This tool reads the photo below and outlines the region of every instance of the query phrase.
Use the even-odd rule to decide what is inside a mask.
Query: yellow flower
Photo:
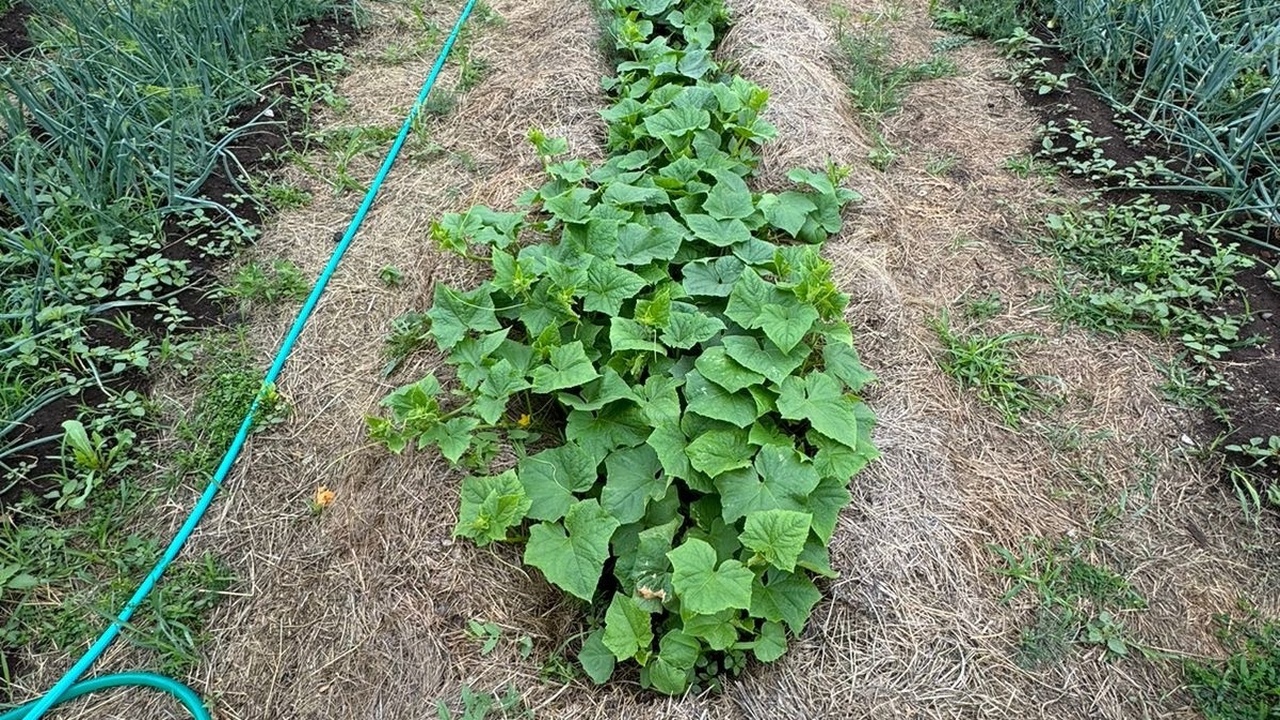
[[[522,428],[527,428],[531,423],[531,418],[529,414],[522,414],[517,421],[517,425]]]
[[[316,490],[313,502],[314,506],[319,509],[323,509],[333,503],[336,498],[336,493],[324,485],[319,485]]]

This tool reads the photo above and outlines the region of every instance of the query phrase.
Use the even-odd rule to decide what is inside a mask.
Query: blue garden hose
[[[52,707],[91,692],[119,686],[143,686],[169,693],[177,698],[196,720],[211,720],[211,715],[194,691],[176,680],[152,673],[133,672],[110,675],[82,682],[78,682],[120,633],[175,559],[213,501],[247,439],[261,400],[274,388],[274,384],[328,283],[374,202],[440,72],[477,0],[468,0],[441,49],[417,97],[360,205],[294,321],[264,378],[262,386],[241,423],[238,431],[197,503],[158,561],[113,622],[53,687],[41,698],[0,715],[0,720],[38,720]]]

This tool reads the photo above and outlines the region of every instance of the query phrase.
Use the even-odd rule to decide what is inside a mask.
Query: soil
[[[27,18],[32,14],[32,9],[24,2],[20,2],[12,7],[0,17],[0,56],[7,55],[15,55],[31,47],[31,43],[27,32],[26,23]]]
[[[236,196],[243,195],[246,177],[232,175],[228,168],[243,168],[246,173],[260,173],[278,165],[280,158],[278,151],[287,146],[305,118],[287,100],[294,94],[285,70],[269,84],[260,102],[238,109],[227,122],[233,130],[256,120],[260,128],[243,135],[227,147],[228,156],[204,182],[196,196],[229,207]],[[167,259],[186,262],[191,271],[187,290],[178,296],[178,306],[190,319],[181,332],[193,332],[219,324],[227,314],[225,309],[210,293],[216,282],[215,272],[222,259],[206,255],[203,248],[190,242],[192,231],[182,226],[183,215],[172,215],[165,221],[161,254]],[[32,416],[16,442],[56,434],[63,421],[75,418],[82,408],[99,405],[108,398],[102,389],[95,387],[47,405]],[[86,334],[91,345],[124,348],[136,340],[117,329],[115,321],[127,320],[145,336],[156,340],[165,334],[165,329],[150,312],[119,310],[102,314]],[[332,51],[351,41],[358,33],[351,17],[325,17],[307,25],[299,39],[286,51],[285,56],[296,56],[308,50]],[[28,492],[39,496],[51,488],[50,475],[60,469],[59,457],[40,454],[47,446],[15,461],[36,463],[24,480],[0,495],[0,508]],[[143,372],[131,372],[110,380],[111,391],[145,391],[151,382]],[[252,203],[242,204],[235,210],[240,221],[252,227],[262,226],[263,207]],[[21,4],[6,15],[0,31],[25,28],[21,21],[9,22],[21,10],[28,15],[31,11]],[[264,126],[258,116],[272,106],[278,121]],[[18,35],[0,34],[0,41],[11,40]],[[211,229],[204,225],[198,232],[207,232]]]
[[[1266,438],[1280,431],[1280,294],[1262,274],[1280,263],[1280,256],[1256,244],[1242,243],[1240,249],[1259,260],[1255,268],[1239,273],[1235,279],[1242,289],[1241,296],[1225,298],[1219,306],[1208,309],[1214,316],[1248,312],[1253,318],[1243,330],[1243,337],[1260,337],[1259,345],[1229,351],[1222,366],[1231,388],[1218,398],[1225,411],[1227,421],[1206,412],[1206,439],[1223,436],[1227,443],[1247,443],[1252,437]],[[1148,156],[1160,157],[1172,166],[1183,161],[1177,148],[1153,141],[1136,147],[1124,141],[1125,130],[1115,123],[1115,111],[1107,102],[1078,83],[1064,93],[1038,94],[1031,88],[1023,88],[1023,96],[1045,121],[1063,125],[1070,119],[1087,121],[1097,137],[1110,138],[1100,143],[1106,158],[1116,161],[1117,167],[1128,167]],[[1218,199],[1190,192],[1159,191],[1144,192],[1175,211],[1202,212],[1204,207],[1220,208]],[[1280,226],[1238,226],[1238,230],[1268,244],[1280,246]],[[1067,59],[1056,50],[1045,49],[1046,69],[1055,75],[1070,70]],[[1141,193],[1126,188],[1101,187],[1110,202],[1121,203],[1133,200]],[[1035,32],[1040,37],[1053,38],[1052,31],[1041,25]],[[1203,238],[1188,237],[1188,246],[1203,246]],[[1280,470],[1272,470],[1274,479],[1280,480]],[[1241,458],[1247,465],[1253,460]]]

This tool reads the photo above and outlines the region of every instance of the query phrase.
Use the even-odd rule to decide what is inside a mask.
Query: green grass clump
[[[1055,404],[1053,398],[1039,390],[1037,386],[1041,378],[1026,375],[1019,370],[1015,347],[1020,343],[1037,339],[1034,335],[1022,333],[1003,333],[994,335],[981,332],[958,332],[952,327],[949,314],[945,311],[930,322],[943,346],[943,352],[938,362],[944,372],[958,380],[963,387],[974,389],[981,400],[996,409],[1005,423],[1012,427],[1018,427],[1026,413],[1047,411]]]

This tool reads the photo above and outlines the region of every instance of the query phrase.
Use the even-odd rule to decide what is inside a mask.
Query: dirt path
[[[917,86],[882,130],[900,156],[883,174],[866,163],[872,142],[837,76],[834,9],[881,16],[888,9],[849,1],[743,0],[729,3],[737,21],[720,52],[770,91],[779,139],[766,147],[761,187],[779,187],[788,168],[832,159],[856,168],[848,183],[867,199],[828,251],[853,302],[850,317],[864,361],[881,379],[869,401],[881,418],[876,436],[885,458],[854,481],[854,507],[841,518],[831,555],[838,572],[805,633],[777,665],[757,669],[718,698],[637,698],[633,688],[539,682],[559,644],[574,631],[572,610],[520,564],[517,549],[482,550],[450,539],[460,475],[425,454],[397,459],[367,443],[362,418],[392,386],[418,377],[439,358],[419,356],[390,381],[380,380],[382,340],[392,318],[407,309],[425,309],[435,282],[469,282],[475,270],[437,252],[427,237],[430,220],[481,201],[503,209],[539,177],[539,165],[522,138],[531,125],[568,138],[575,153],[600,156],[599,30],[586,0],[494,0],[506,24],[481,30],[473,49],[491,71],[452,114],[425,125],[438,151],[419,143],[396,170],[293,357],[279,388],[294,408],[291,420],[256,438],[191,548],[223,555],[240,580],[209,620],[208,660],[191,682],[214,698],[219,718],[425,718],[437,698],[456,699],[463,683],[487,691],[514,683],[539,718],[1178,717],[1189,715],[1168,669],[1140,661],[1105,662],[1099,649],[1076,650],[1059,663],[1026,670],[1014,660],[1025,607],[1003,607],[991,544],[1014,548],[1027,536],[1098,535],[1107,557],[1151,603],[1124,618],[1131,633],[1154,647],[1197,653],[1212,650],[1211,618],[1245,595],[1260,603],[1277,570],[1255,564],[1278,543],[1239,522],[1239,510],[1215,481],[1181,459],[1180,438],[1193,420],[1157,400],[1152,359],[1169,351],[1139,337],[1110,342],[1053,327],[1025,266],[1041,262],[1012,243],[1053,194],[1004,170],[1004,158],[1024,151],[1036,123],[990,50],[972,46],[955,52],[959,75]],[[1023,357],[1029,372],[1060,377],[1068,401],[1053,417],[1015,433],[936,368],[938,342],[927,320],[969,291],[999,292],[1006,307],[992,326],[1044,335]],[[356,50],[355,71],[339,87],[354,108],[331,125],[396,124],[431,61],[429,54],[396,66],[375,61],[389,48],[411,42],[416,31],[381,13]],[[259,243],[263,257],[288,257],[315,275],[358,198],[331,198],[320,185],[313,206],[281,215]],[[898,8],[886,26],[901,59],[927,57],[935,32],[922,6]],[[167,702],[136,694],[86,707],[82,717],[166,717]],[[498,648],[485,657],[463,629],[472,617],[504,628]],[[254,329],[264,359],[292,317],[285,311]],[[320,518],[310,516],[306,504],[318,483],[336,490],[338,499]],[[385,264],[404,271],[406,288],[386,289],[377,276]],[[1114,436],[1077,445],[1061,440],[1073,428],[1081,438],[1108,429]],[[431,7],[426,18],[446,27],[457,10]],[[104,668],[130,667],[130,650],[114,650]],[[371,177],[376,158],[350,168],[357,177]],[[534,654],[522,660],[518,637],[532,638]],[[948,172],[931,174],[941,156],[955,160]],[[1187,523],[1204,530],[1206,546],[1193,542]],[[49,658],[49,676],[65,658]]]

